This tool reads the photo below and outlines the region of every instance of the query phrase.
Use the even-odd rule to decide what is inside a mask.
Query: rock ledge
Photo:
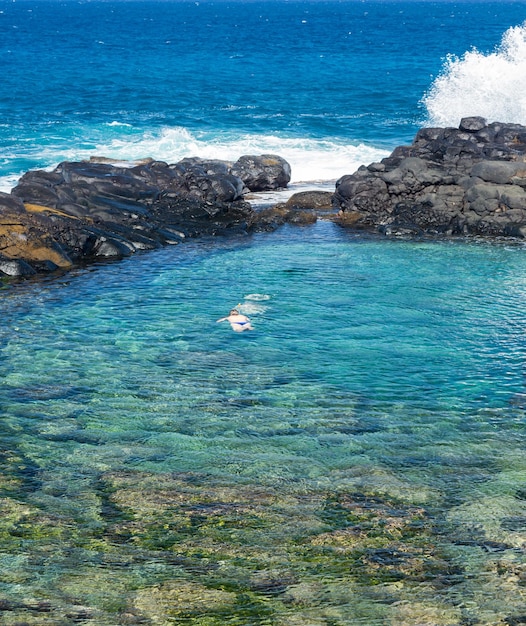
[[[380,162],[361,167],[353,174],[343,176],[337,183],[333,202],[335,209],[340,210],[340,223],[348,227],[375,229],[389,235],[422,234],[502,236],[526,238],[526,127],[516,124],[488,123],[481,117],[462,118],[459,128],[424,128],[418,132],[411,146],[397,147],[391,155]]]
[[[52,171],[32,171],[25,174],[10,194],[0,193],[0,275],[23,277],[102,260],[126,257],[139,250],[146,250],[180,242],[189,237],[208,236],[231,233],[245,233],[260,229],[270,229],[279,225],[274,216],[260,216],[243,197],[250,191],[271,190],[286,186],[290,180],[290,165],[281,157],[274,155],[242,156],[236,163],[195,158],[185,159],[173,165],[150,159],[137,163],[113,163],[102,157],[85,162],[63,162]]]

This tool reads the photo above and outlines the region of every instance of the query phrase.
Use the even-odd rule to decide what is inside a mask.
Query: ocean
[[[522,241],[393,239],[345,230],[328,220],[308,226],[286,226],[273,233],[194,241],[42,279],[0,284],[0,623],[37,625],[346,626],[510,626],[526,623],[526,313],[526,255]],[[245,154],[277,153],[292,164],[291,186],[266,200],[306,189],[333,189],[336,180],[412,141],[421,126],[457,126],[463,116],[482,115],[490,121],[526,123],[526,2],[450,1],[106,1],[0,0],[2,79],[0,83],[0,190],[9,191],[25,171],[98,155],[126,161],[151,157],[172,163],[189,156],[235,160]],[[255,330],[238,334],[216,321],[236,305],[251,318]]]
[[[399,2],[394,0],[334,2],[65,2],[26,0],[0,3],[2,82],[0,89],[0,190],[9,190],[28,169],[52,167],[59,162],[99,155],[125,159],[152,157],[174,162],[189,155],[236,160],[241,154],[277,152],[291,162],[293,182],[332,180],[389,153],[397,145],[409,143],[420,126],[432,124],[457,126],[461,116],[473,113],[504,121],[525,121],[526,115],[521,83],[525,72],[524,2]]]

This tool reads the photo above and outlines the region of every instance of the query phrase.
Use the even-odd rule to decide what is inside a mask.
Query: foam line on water
[[[86,160],[93,156],[102,156],[121,161],[133,161],[149,157],[173,163],[187,157],[196,157],[234,161],[245,154],[278,154],[290,163],[292,171],[292,183],[334,181],[346,174],[351,174],[361,166],[380,160],[389,154],[386,150],[359,143],[344,142],[335,138],[323,139],[269,135],[199,132],[194,132],[182,127],[170,127],[144,131],[113,121],[105,125],[107,135],[100,127],[95,129],[85,128],[82,133],[85,138],[81,145],[71,145],[71,134],[68,129],[56,133],[54,143],[40,147],[36,138],[26,146],[23,154],[19,152],[6,157],[0,171],[0,190],[9,192],[21,175],[28,169],[51,169],[64,160]],[[28,163],[27,169],[20,171],[20,163]]]
[[[292,182],[335,180],[343,175],[353,173],[361,164],[368,164],[387,155],[387,151],[359,143],[355,144],[339,142],[331,139],[289,138],[272,135],[257,135],[253,134],[235,135],[204,133],[193,133],[184,128],[164,128],[159,133],[147,134],[135,143],[131,143],[127,137],[124,141],[115,140],[108,146],[101,146],[111,157],[126,159],[143,158],[147,155],[173,163],[185,157],[196,156],[205,158],[235,161],[242,155],[271,153],[280,155],[290,163],[292,168]]]

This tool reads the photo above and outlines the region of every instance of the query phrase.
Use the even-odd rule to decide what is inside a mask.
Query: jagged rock
[[[52,171],[34,171],[24,174],[10,194],[0,194],[0,253],[4,262],[0,267],[0,275],[22,276],[34,271],[48,271],[98,259],[127,257],[138,250],[154,249],[163,245],[179,243],[188,237],[206,236],[270,228],[270,223],[260,222],[257,214],[243,197],[252,176],[262,191],[285,186],[290,178],[290,166],[280,157],[265,155],[261,157],[242,157],[238,162],[246,165],[245,180],[234,173],[231,162],[195,158],[185,159],[173,165],[150,159],[128,164],[98,157],[82,162],[63,162]]]
[[[215,159],[208,160],[197,157],[190,157],[182,160],[177,163],[177,168],[181,171],[185,172],[193,170],[200,173],[200,175],[223,174],[229,174],[233,164],[233,162]]]
[[[249,190],[254,192],[277,189],[286,187],[290,181],[291,175],[290,165],[280,156],[272,155],[267,155],[257,156],[243,156],[231,167],[231,173],[241,179],[245,185]]]
[[[30,276],[36,274],[36,270],[31,267],[28,263],[22,260],[18,259],[7,259],[0,257],[0,272],[7,276],[15,277],[19,277]]]
[[[354,174],[344,176],[337,181],[333,205],[340,210],[341,224],[357,228],[374,228],[386,234],[397,235],[410,233],[455,235],[514,236],[523,237],[526,232],[526,127],[516,124],[487,123],[482,117],[462,119],[458,128],[425,128],[418,132],[411,146],[400,146],[382,162],[360,167]]]
[[[0,256],[2,260],[0,264],[0,274],[11,276],[25,276],[33,274],[37,271],[49,271],[60,268],[68,268],[72,266],[72,262],[67,253],[49,233],[44,223],[35,216],[38,212],[38,207],[29,204],[27,208],[18,198],[4,194],[0,194]]]
[[[474,116],[476,117],[462,118],[459,128],[464,131],[471,132],[476,132],[481,130],[486,127],[486,120],[482,117]]]

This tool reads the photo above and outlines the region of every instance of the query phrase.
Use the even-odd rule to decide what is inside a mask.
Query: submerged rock
[[[137,609],[154,624],[166,624],[178,619],[185,621],[204,613],[223,612],[227,614],[232,611],[236,601],[236,595],[220,589],[212,589],[193,581],[175,580],[165,582],[149,588],[145,588],[139,591],[134,604]]]
[[[307,190],[309,191],[299,192],[294,194],[285,202],[281,202],[266,208],[258,212],[258,224],[260,228],[267,226],[271,229],[287,223],[301,226],[315,223],[319,217],[333,217],[336,212],[332,204],[333,194],[329,192],[317,190]]]
[[[526,127],[516,124],[493,123],[488,125],[482,117],[470,117],[462,120],[458,129],[450,128],[424,128],[418,132],[411,146],[397,147],[391,155],[380,162],[361,167],[353,174],[344,176],[337,181],[334,202],[335,208],[340,210],[341,223],[346,226],[376,229],[388,235],[427,234],[504,236],[526,237]]]

